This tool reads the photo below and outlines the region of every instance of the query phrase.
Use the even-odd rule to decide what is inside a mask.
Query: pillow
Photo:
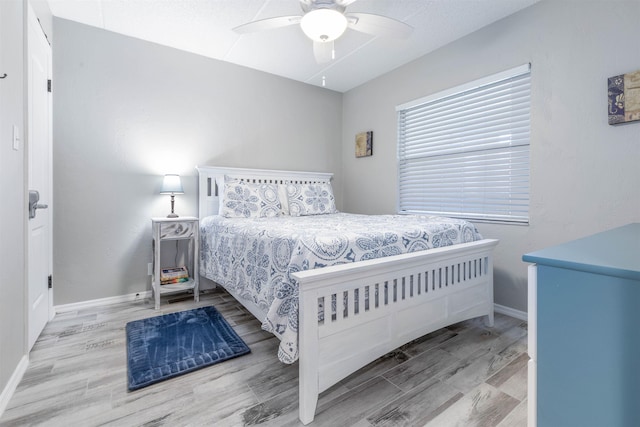
[[[223,215],[224,197],[225,180],[226,176],[217,176],[215,179],[215,184],[217,187],[217,192],[219,200],[218,203],[218,215]]]
[[[336,213],[337,212],[332,188],[330,183],[318,183],[314,184],[286,184],[287,201],[290,216],[301,216]]]
[[[278,187],[274,184],[263,184],[249,183],[225,177],[225,182],[223,194],[222,211],[222,215],[227,218],[242,217],[246,218],[269,217],[279,216],[281,213],[281,206],[278,194]]]
[[[282,210],[281,208],[282,215],[289,215],[290,213],[288,201],[287,196],[286,184],[280,184],[279,183],[278,188],[279,197],[281,205]]]

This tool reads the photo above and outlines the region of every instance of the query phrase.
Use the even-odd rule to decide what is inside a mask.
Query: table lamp
[[[165,174],[164,177],[162,186],[160,194],[171,194],[171,213],[166,216],[169,218],[176,218],[179,216],[174,213],[174,198],[175,194],[184,194],[183,188],[181,182],[180,176],[176,174]]]

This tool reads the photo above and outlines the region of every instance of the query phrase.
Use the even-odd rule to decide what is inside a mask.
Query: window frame
[[[530,179],[531,173],[530,157],[531,135],[531,64],[527,63],[523,65],[500,72],[414,100],[396,106],[397,120],[397,196],[396,211],[401,214],[428,214],[443,215],[471,220],[475,222],[484,222],[523,225],[528,225],[530,221]],[[403,153],[406,149],[402,142],[405,137],[406,122],[402,121],[408,110],[428,107],[432,105],[443,105],[439,101],[461,98],[472,93],[479,93],[494,85],[508,83],[513,79],[524,79],[527,86],[522,92],[526,97],[527,104],[526,111],[521,117],[526,117],[526,143],[522,143],[525,139],[519,138],[517,143],[513,142],[513,128],[509,132],[509,143],[501,143],[499,149],[507,151],[510,156],[520,157],[519,161],[507,160],[502,165],[518,164],[527,166],[517,170],[527,175],[523,190],[513,191],[519,186],[509,183],[509,196],[503,199],[510,200],[516,196],[525,196],[517,209],[509,210],[509,214],[498,214],[496,210],[489,212],[468,211],[464,213],[463,201],[457,210],[451,209],[451,213],[443,209],[405,209],[407,202],[403,203],[402,197],[403,173],[402,169],[404,160]],[[484,208],[492,203],[487,203],[487,194],[497,194],[495,189],[490,192],[483,193],[482,202],[471,202],[471,206]],[[463,153],[480,153],[485,156],[489,156],[490,148],[471,150],[467,147],[462,151],[458,151],[458,157]],[[518,204],[511,201],[500,203],[504,207],[510,209]],[[431,161],[428,156],[422,156],[420,162],[426,163]],[[491,161],[485,161],[485,170],[490,170]],[[434,164],[445,164],[435,159]],[[416,186],[418,190],[424,191],[427,189]],[[461,171],[459,177],[466,179]],[[485,131],[478,131],[481,136]],[[487,179],[481,182],[486,185]],[[486,112],[490,114],[490,106]]]

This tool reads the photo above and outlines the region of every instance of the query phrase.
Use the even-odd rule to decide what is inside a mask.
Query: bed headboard
[[[218,187],[218,183],[222,183],[225,175],[248,182],[259,183],[272,183],[276,184],[291,183],[323,183],[330,182],[333,176],[332,173],[255,169],[206,166],[196,166],[199,175],[198,186],[198,202],[199,218],[201,219],[207,216],[218,214],[219,208],[219,192],[223,190]]]

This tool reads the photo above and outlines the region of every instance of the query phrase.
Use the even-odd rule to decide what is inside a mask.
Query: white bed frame
[[[299,417],[305,425],[313,421],[319,394],[360,368],[404,344],[436,330],[461,321],[487,315],[487,324],[493,327],[493,268],[492,251],[499,241],[492,239],[484,240],[452,246],[299,272],[292,275],[299,282]],[[199,167],[199,218],[218,213],[218,201],[216,179],[226,175],[252,182],[269,183],[297,182],[302,183],[330,182],[333,174],[323,173],[208,167]],[[232,293],[253,315],[262,320],[262,311],[253,303],[240,299]],[[320,306],[325,308],[323,322],[317,319]],[[335,301],[338,308],[335,314],[331,314],[331,301]],[[363,297],[366,291],[369,296],[368,304]],[[328,302],[319,306],[319,300]]]

